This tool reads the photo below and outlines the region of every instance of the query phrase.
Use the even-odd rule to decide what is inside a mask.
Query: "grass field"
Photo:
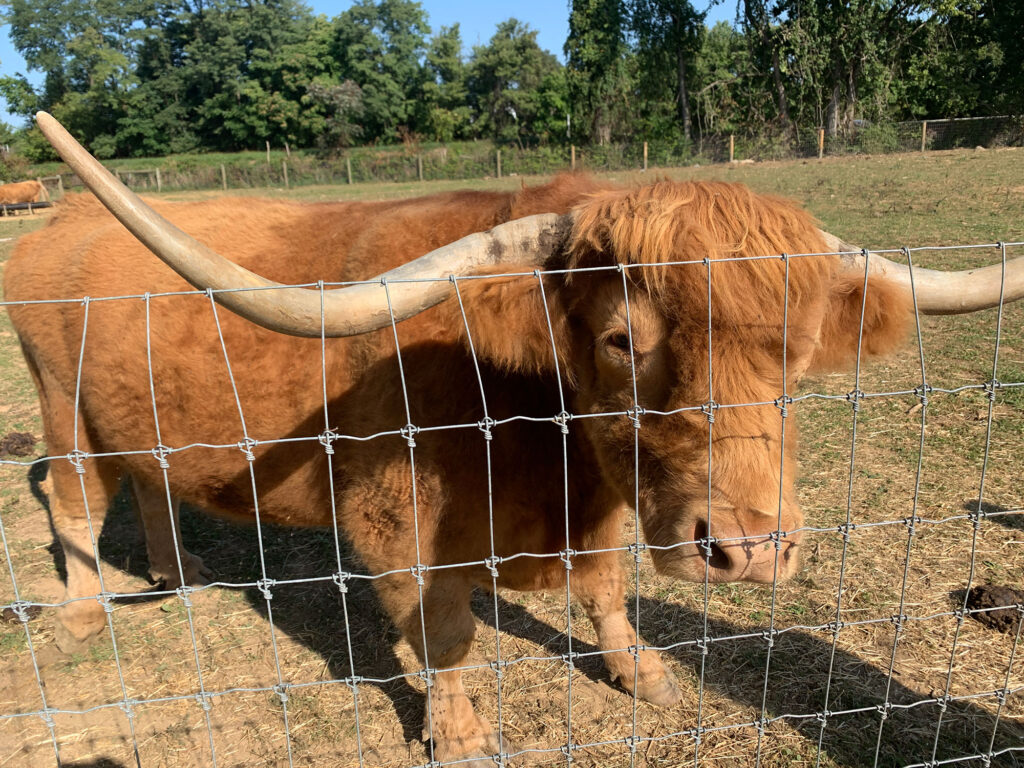
[[[1023,585],[1024,566],[1024,304],[1004,311],[993,405],[979,387],[931,394],[924,415],[914,395],[866,399],[856,417],[856,451],[851,474],[853,415],[848,401],[807,398],[791,406],[801,425],[799,497],[812,532],[805,533],[804,564],[797,578],[776,588],[746,584],[712,586],[706,605],[703,586],[658,577],[645,559],[639,583],[640,625],[648,644],[674,647],[666,655],[684,693],[682,704],[664,711],[640,702],[635,717],[642,742],[633,762],[645,766],[812,766],[835,768],[929,764],[984,765],[975,755],[997,750],[993,766],[1024,766],[1024,638],[954,618],[974,565],[972,584]],[[275,645],[284,679],[294,684],[286,705],[294,765],[356,766],[387,766],[420,765],[430,759],[420,735],[424,696],[413,653],[397,636],[364,583],[346,596],[356,674],[386,683],[325,683],[351,674],[340,596],[332,584],[275,588],[273,637],[259,590],[210,587],[193,595],[194,635],[179,599],[119,603],[113,615],[123,692],[109,637],[81,656],[61,656],[52,643],[52,617],[46,612],[28,625],[48,704],[59,711],[53,718],[63,764],[94,768],[211,766],[211,739],[219,766],[288,765],[282,705],[276,692]],[[733,180],[802,201],[835,235],[870,248],[1024,241],[1024,150],[1007,149],[721,166],[612,176],[624,182],[660,177]],[[0,606],[13,602],[12,571],[22,600],[56,602],[63,591],[38,467],[0,465],[0,518],[11,561],[0,555]],[[0,619],[0,768],[55,765],[53,742],[43,718],[10,716],[40,709],[40,687],[22,626]],[[574,752],[576,766],[630,766],[633,700],[609,681],[598,659],[585,657],[572,678],[572,740],[578,744],[615,742]],[[566,741],[567,679],[562,661],[541,660],[509,665],[501,682],[503,730],[523,746],[554,750]],[[996,311],[921,321],[928,384],[941,391],[992,380]],[[506,592],[499,596],[502,658],[547,658],[564,652],[565,595]],[[256,530],[209,519],[187,508],[182,519],[186,544],[226,583],[259,579]],[[14,431],[41,435],[37,400],[5,313],[0,316],[0,438]],[[281,581],[328,574],[335,556],[328,532],[267,528],[263,537],[268,574]],[[110,512],[99,542],[109,590],[147,590],[145,552],[123,499]],[[308,200],[388,198],[470,186],[513,188],[530,179],[265,190],[261,194]],[[860,388],[869,393],[908,391],[922,383],[919,349],[915,344],[862,372]],[[466,686],[480,714],[495,724],[498,716],[494,672],[485,668],[466,673]],[[995,248],[915,254],[922,266],[963,268],[998,261]],[[479,631],[469,663],[484,665],[495,656],[491,599],[480,594],[475,605]],[[845,394],[853,389],[853,371],[806,378],[799,393]],[[0,219],[0,238],[16,238],[46,222],[40,216]],[[218,691],[207,720],[194,695],[198,656],[206,691]],[[594,633],[574,612],[574,650],[594,651]],[[150,700],[129,719],[115,704],[125,698]],[[846,547],[837,527],[846,522],[848,491],[855,528]],[[984,465],[983,517],[975,528],[967,514],[977,509]],[[936,738],[939,706],[948,684],[951,697]],[[905,525],[915,495],[921,460],[914,531]],[[830,679],[829,711],[847,713],[819,721]],[[705,656],[692,642],[706,632],[712,641]],[[0,267],[9,258],[14,240],[0,242]],[[769,655],[763,632],[782,629]],[[536,763],[567,765],[557,751]],[[910,616],[898,637],[891,616]],[[210,193],[179,193],[168,199],[210,198]],[[838,600],[843,627],[832,640]],[[1010,689],[1002,703],[992,691]]]

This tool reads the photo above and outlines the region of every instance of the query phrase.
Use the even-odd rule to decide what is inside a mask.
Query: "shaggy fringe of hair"
[[[817,253],[827,249],[812,217],[787,200],[755,194],[743,185],[720,182],[660,182],[652,185],[593,193],[590,200],[577,208],[567,268],[603,266],[616,263],[650,265],[628,273],[633,280],[641,284],[668,309],[682,307],[707,306],[707,267],[703,264],[669,267],[655,266],[674,262],[764,256],[783,253]],[[711,264],[712,311],[718,323],[743,316],[749,321],[752,307],[781,314],[785,299],[785,263],[779,258]],[[836,272],[836,258],[813,257],[790,261],[789,302],[795,306],[819,294],[824,283]]]

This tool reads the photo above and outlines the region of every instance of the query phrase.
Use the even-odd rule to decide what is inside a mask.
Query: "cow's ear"
[[[892,352],[906,341],[912,324],[913,314],[912,296],[902,287],[883,278],[869,277],[865,296],[863,274],[847,273],[837,276],[826,303],[818,337],[818,344],[810,366],[811,371],[833,371],[848,368],[856,359],[859,340],[862,358],[884,355]],[[863,333],[860,332],[863,311]]]
[[[533,266],[512,264],[493,269],[498,274],[529,273],[525,276],[507,277],[490,277],[483,273],[477,277],[459,281],[459,293],[465,313],[464,321],[458,300],[448,304],[454,314],[450,320],[458,326],[462,338],[470,338],[476,355],[503,370],[536,374],[554,372],[554,348],[558,351],[559,368],[563,376],[572,376],[568,368],[570,336],[567,312],[565,308],[566,290],[561,276],[528,274],[536,270]],[[543,293],[539,282],[543,279]]]

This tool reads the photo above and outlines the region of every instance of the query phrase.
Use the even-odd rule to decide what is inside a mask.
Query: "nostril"
[[[704,553],[710,568],[717,570],[728,570],[731,564],[730,559],[724,550],[715,541],[708,541],[710,537],[706,520],[698,519],[695,524],[694,537],[698,545]]]

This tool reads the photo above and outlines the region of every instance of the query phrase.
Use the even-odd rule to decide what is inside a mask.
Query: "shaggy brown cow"
[[[154,206],[158,212],[232,261],[283,283],[364,280],[434,249],[434,274],[466,271],[468,250],[501,264],[474,270],[527,275],[462,279],[457,302],[450,282],[373,284],[335,291],[292,289],[9,307],[41,399],[46,440],[52,460],[52,515],[68,563],[67,602],[59,610],[58,642],[68,649],[88,640],[105,625],[99,590],[82,488],[96,529],[123,472],[131,474],[144,526],[152,576],[170,588],[204,579],[203,564],[181,547],[180,571],[175,554],[178,499],[238,519],[259,517],[276,523],[341,527],[372,572],[381,601],[433,677],[428,712],[437,761],[480,756],[510,749],[473,710],[458,673],[475,634],[469,596],[475,585],[491,586],[491,565],[499,586],[521,590],[564,588],[569,562],[571,591],[592,621],[611,676],[641,697],[666,706],[678,698],[673,680],[654,651],[628,652],[639,640],[624,611],[624,577],[618,552],[624,510],[635,503],[657,569],[683,579],[770,581],[794,574],[802,519],[794,494],[796,433],[789,419],[783,448],[780,404],[808,369],[835,366],[855,355],[862,312],[864,354],[883,354],[903,338],[911,299],[898,275],[872,274],[864,296],[865,269],[833,257],[748,260],[735,257],[826,251],[826,240],[805,212],[730,183],[667,183],[613,190],[577,176],[516,193],[459,192],[400,202],[305,205],[253,199]],[[189,287],[87,196],[68,200],[48,228],[23,238],[5,273],[7,300],[24,301],[183,291]],[[192,279],[213,286],[262,284],[256,276],[238,272],[84,166],[75,168],[133,230],[155,247]],[[295,340],[214,308],[210,295],[273,328],[315,338]],[[544,211],[563,215],[521,219],[446,247],[459,238]],[[321,299],[327,333],[356,337],[326,340],[321,360]],[[414,316],[392,328],[386,298],[397,317]],[[58,141],[66,160],[88,163]],[[563,553],[561,557],[509,557],[518,553]]]
[[[0,204],[9,204],[42,202],[49,201],[49,195],[44,185],[39,180],[33,180],[0,185]]]

